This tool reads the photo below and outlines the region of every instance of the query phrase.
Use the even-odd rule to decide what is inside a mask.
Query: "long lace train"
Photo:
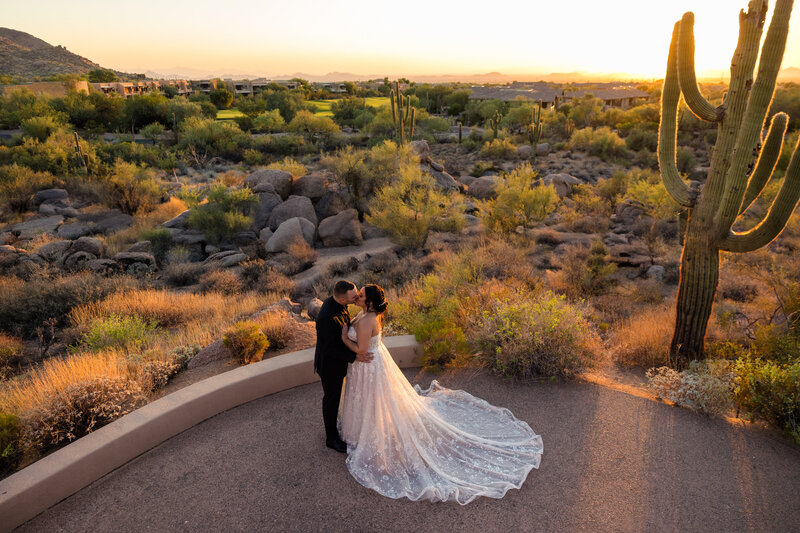
[[[371,363],[353,363],[349,368],[339,420],[341,434],[348,446],[347,467],[355,479],[363,485],[391,498],[407,497],[412,500],[453,501],[465,505],[479,496],[500,498],[511,488],[520,488],[531,469],[538,468],[543,448],[541,437],[535,434],[528,424],[516,418],[508,409],[496,407],[464,391],[447,389],[434,380],[426,391],[412,386],[397,366],[378,335],[370,340],[370,352],[375,356]],[[351,328],[349,337],[354,338],[356,332]]]

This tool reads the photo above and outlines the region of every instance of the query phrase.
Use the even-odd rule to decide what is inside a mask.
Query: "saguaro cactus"
[[[785,113],[774,114],[763,147],[761,136],[786,44],[793,0],[778,0],[761,50],[755,82],[753,76],[767,11],[767,0],[750,0],[747,12],[740,11],[738,43],[732,60],[730,85],[722,105],[716,108],[699,93],[694,70],[694,15],[688,11],[674,27],[662,95],[658,150],[659,164],[664,185],[676,202],[689,210],[681,264],[676,323],[670,351],[672,365],[682,368],[691,360],[703,358],[703,342],[718,282],[719,270],[719,252],[749,252],[766,245],[781,232],[800,198],[800,152],[795,146],[783,183],[766,216],[751,230],[739,233],[732,230],[733,223],[759,195],[770,178],[781,150],[788,119]],[[681,178],[676,167],[677,110],[681,93],[691,111],[700,118],[718,124],[718,134],[707,179],[701,191],[691,189]],[[747,173],[757,153],[754,170]]]
[[[528,127],[528,135],[532,150],[532,158],[535,158],[536,154],[536,147],[541,137],[542,130],[541,117],[542,107],[543,103],[540,98],[538,101],[538,109],[534,108],[532,111],[532,120]]]
[[[408,139],[413,140],[416,113],[416,109],[411,106],[411,98],[410,94],[405,102],[399,86],[399,82],[395,82],[394,87],[391,91],[390,95],[393,119],[398,143],[402,145],[406,143],[406,130],[408,130]]]
[[[503,115],[497,109],[493,116],[490,120],[490,125],[493,131],[493,137],[495,140],[498,136],[498,131]]]

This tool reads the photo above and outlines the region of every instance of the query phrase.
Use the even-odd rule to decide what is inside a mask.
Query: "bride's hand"
[[[341,336],[342,340],[346,343],[349,339],[348,334],[349,329],[347,325],[344,325],[342,329],[342,333]]]
[[[370,354],[366,353],[357,353],[356,357],[356,361],[359,362],[365,363],[369,363],[373,360],[374,356]]]

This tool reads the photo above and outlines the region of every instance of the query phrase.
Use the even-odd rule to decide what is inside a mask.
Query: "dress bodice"
[[[378,335],[373,336],[370,340],[368,349],[368,353],[375,354],[378,352],[378,348],[381,337],[380,332]],[[351,326],[348,332],[348,338],[354,342],[357,342],[357,334],[355,328]]]

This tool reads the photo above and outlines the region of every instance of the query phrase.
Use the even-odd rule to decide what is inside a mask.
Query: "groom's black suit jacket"
[[[327,375],[333,376],[346,375],[347,371],[347,365],[355,361],[357,355],[347,347],[341,339],[342,327],[350,324],[350,316],[347,307],[338,303],[333,297],[329,297],[323,303],[316,320],[316,327],[317,339],[314,363],[314,370],[323,378]]]

